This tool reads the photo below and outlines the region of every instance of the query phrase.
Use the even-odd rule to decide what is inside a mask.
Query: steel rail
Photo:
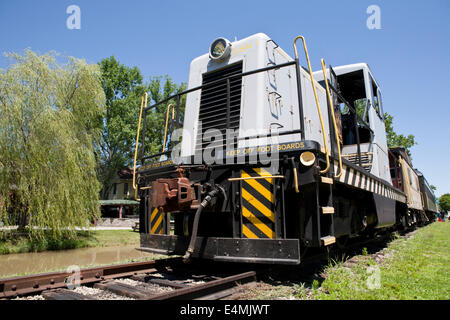
[[[97,300],[95,298],[68,290],[71,286],[88,285],[94,285],[100,287],[105,287],[104,290],[109,290],[108,286],[113,279],[137,276],[148,273],[153,273],[165,268],[169,267],[169,269],[179,266],[185,266],[180,257],[148,261],[104,266],[81,269],[79,273],[63,271],[64,272],[54,272],[41,274],[0,279],[0,298],[16,298],[14,297],[35,294],[43,294],[47,299],[54,300]],[[139,300],[160,300],[191,299],[219,299],[232,294],[232,288],[240,284],[256,281],[257,271],[247,271],[233,275],[188,287],[181,285],[172,291],[154,294],[155,293],[145,293],[140,289],[128,288],[128,295],[132,294]]]
[[[256,281],[257,272],[253,271],[246,272],[215,280],[200,284],[190,287],[183,288],[159,294],[150,296],[143,300],[187,300],[196,299],[235,287],[239,284]]]
[[[0,298],[9,298],[21,295],[36,294],[46,290],[52,289],[63,288],[74,284],[72,280],[77,277],[80,285],[88,284],[121,277],[128,277],[140,273],[155,271],[159,268],[167,266],[172,266],[181,263],[181,258],[171,258],[148,261],[95,267],[80,269],[79,274],[67,271],[46,273],[41,274],[0,279]]]

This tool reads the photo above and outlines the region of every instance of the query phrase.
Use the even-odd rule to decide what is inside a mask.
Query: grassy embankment
[[[400,300],[439,299],[450,299],[450,222],[436,222],[422,228],[417,229],[412,235],[405,237],[398,237],[390,243],[387,248],[376,254],[368,255],[367,250],[363,250],[362,254],[351,258],[353,263],[345,263],[345,261],[331,262],[324,269],[322,273],[324,279],[322,283],[316,280],[309,284],[292,282],[275,284],[264,284],[252,293],[248,298],[265,299],[281,298],[296,299],[369,300],[374,299],[379,300],[396,299]]]
[[[38,252],[48,250],[60,250],[81,248],[88,247],[102,247],[109,246],[130,245],[139,244],[139,233],[131,230],[98,230],[94,231],[79,231],[75,237],[69,237],[61,239],[52,239],[50,236],[43,239],[32,239],[25,234],[19,234],[14,231],[0,231],[0,254],[4,254],[30,252]]]

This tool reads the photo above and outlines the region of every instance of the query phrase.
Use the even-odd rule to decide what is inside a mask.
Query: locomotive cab
[[[336,111],[340,116],[340,134],[343,147],[342,150],[342,155],[354,164],[364,167],[367,171],[384,180],[391,184],[389,168],[388,149],[386,141],[386,137],[382,102],[380,89],[369,67],[365,62],[351,65],[341,66],[330,68],[330,74],[335,77],[340,96],[336,98],[339,107]],[[320,72],[315,72],[315,78],[324,86],[323,74]],[[349,112],[351,111],[344,101],[351,105],[356,112]]]

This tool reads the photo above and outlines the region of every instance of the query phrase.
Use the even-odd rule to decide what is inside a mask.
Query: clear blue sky
[[[208,51],[211,41],[220,36],[233,40],[243,38],[258,32],[264,32],[274,39],[285,51],[292,55],[292,40],[297,34],[306,36],[314,71],[319,69],[321,56],[334,66],[359,62],[368,62],[381,87],[385,111],[394,116],[394,128],[399,133],[415,135],[418,145],[412,148],[413,164],[422,171],[430,183],[437,187],[437,195],[450,192],[450,132],[449,128],[450,110],[450,0],[410,1],[351,0],[331,1],[251,1],[247,0],[207,1],[138,1],[70,0],[12,1],[0,0],[0,52],[22,52],[26,47],[43,54],[53,49],[64,55],[83,58],[92,63],[113,55],[122,63],[140,68],[146,80],[153,76],[169,75],[177,82],[187,82],[190,60]],[[81,30],[68,30],[66,8],[73,3],[81,8]],[[369,30],[365,24],[369,16],[365,10],[373,3],[381,8],[381,30]],[[0,67],[5,67],[7,61],[1,56]]]

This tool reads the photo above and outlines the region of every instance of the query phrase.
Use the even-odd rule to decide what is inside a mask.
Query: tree
[[[430,189],[434,191],[436,191],[437,188],[433,185],[430,185]]]
[[[163,151],[164,134],[166,123],[168,105],[176,106],[176,99],[172,99],[166,103],[161,104],[155,109],[149,112],[147,119],[145,143],[146,154],[151,154],[158,153]],[[149,86],[149,96],[152,104],[157,103],[168,98],[168,97],[186,90],[186,84],[182,82],[179,86],[174,83],[170,77],[166,76],[165,77],[159,76],[151,79]],[[179,117],[181,124],[184,118],[186,94],[180,97],[180,106]],[[172,119],[172,112],[176,119],[176,109],[171,107],[169,111],[168,124],[170,126]],[[171,148],[171,144],[169,126],[166,141],[166,149]],[[161,158],[154,158],[153,161],[159,160]]]
[[[143,83],[143,78],[139,69],[136,67],[131,68],[119,63],[114,56],[102,60],[99,64],[102,75],[102,85],[106,98],[106,113],[101,123],[102,129],[102,139],[96,146],[98,167],[97,167],[99,179],[102,185],[102,198],[106,198],[113,184],[113,181],[118,171],[131,164],[135,143],[141,97],[147,88]]]
[[[73,234],[75,226],[87,226],[89,221],[98,213],[98,199],[99,185],[95,171],[95,159],[93,149],[93,142],[99,135],[96,124],[102,116],[104,104],[104,95],[101,85],[99,68],[95,65],[89,65],[82,60],[71,58],[63,66],[57,63],[55,53],[40,56],[28,49],[23,56],[15,53],[6,55],[14,62],[5,70],[0,70],[0,221],[7,225],[19,224],[19,228],[23,229],[28,222],[30,235],[42,238],[45,229],[49,229],[52,235],[57,238],[68,234]]]
[[[185,89],[185,83],[178,86],[168,77],[154,77],[149,84],[145,84],[140,70],[136,67],[131,68],[119,63],[112,55],[110,58],[103,59],[99,64],[102,72],[102,84],[106,98],[106,114],[102,122],[102,138],[97,147],[99,180],[102,184],[102,198],[106,198],[113,184],[114,179],[118,171],[128,166],[132,166],[133,162],[141,99],[144,92],[149,92],[148,106]],[[148,113],[146,127],[146,149],[151,153],[161,152],[162,148],[166,110],[168,104],[164,104]],[[183,106],[185,97],[180,100]],[[140,134],[140,142],[142,142],[142,134]]]
[[[367,100],[366,98],[362,98],[362,99],[355,100],[353,106],[354,107],[356,112],[361,119],[367,122],[368,122],[368,113],[364,112],[366,111],[366,106]],[[350,110],[348,106],[346,105],[344,105],[342,110],[342,114],[349,114],[350,112]]]
[[[442,195],[439,199],[439,205],[441,209],[441,210],[446,211],[446,212],[450,210],[450,194],[447,193],[447,194]]]
[[[410,134],[407,137],[402,134],[398,134],[394,131],[393,126],[393,116],[386,113],[384,115],[385,125],[387,140],[388,147],[404,147],[407,151],[409,156],[411,157],[410,148],[417,144],[414,135]]]

